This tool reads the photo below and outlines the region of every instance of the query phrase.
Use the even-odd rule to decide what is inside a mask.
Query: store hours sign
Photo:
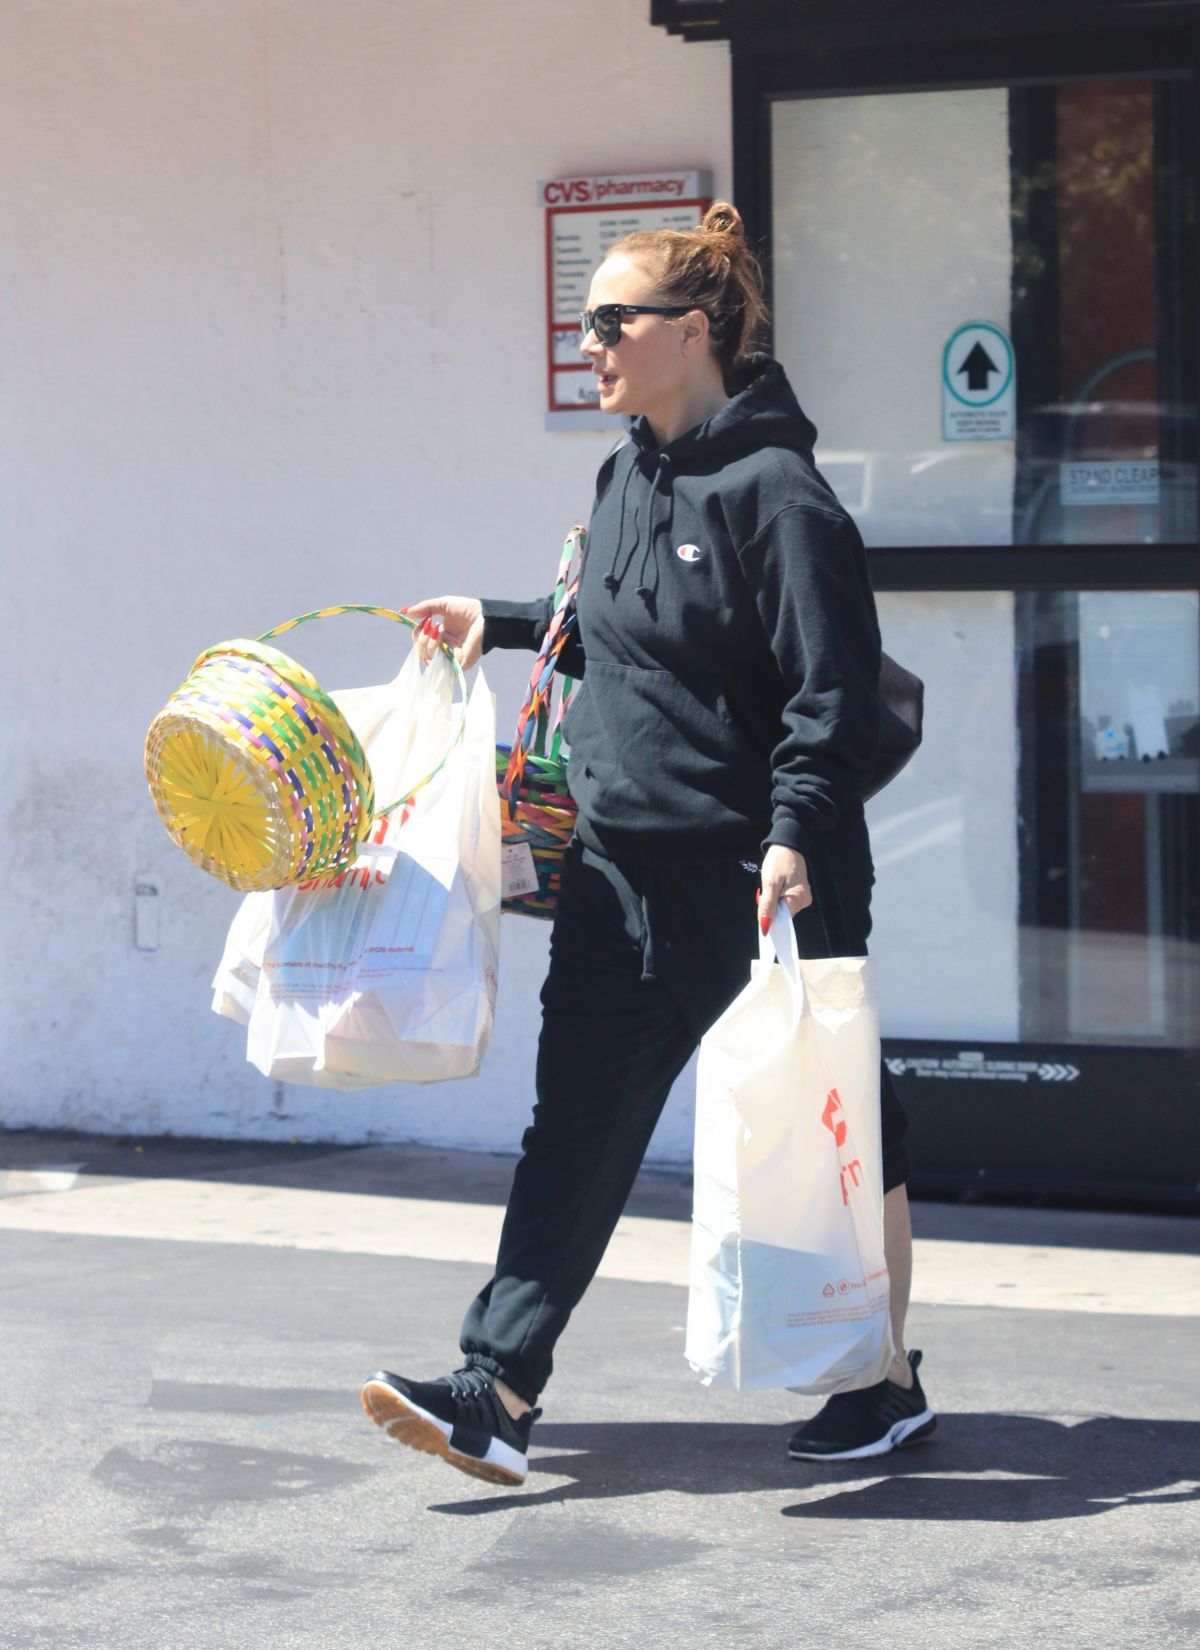
[[[711,174],[700,170],[667,170],[631,175],[567,176],[539,184],[539,202],[544,211],[547,296],[547,354],[548,410],[555,428],[570,428],[576,419],[584,429],[597,419],[598,398],[589,364],[580,354],[579,314],[586,309],[591,276],[613,243],[632,231],[695,228],[712,200]]]

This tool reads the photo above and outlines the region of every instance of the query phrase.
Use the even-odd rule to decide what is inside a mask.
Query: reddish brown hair
[[[712,205],[696,229],[636,231],[615,242],[607,254],[621,253],[645,263],[654,277],[657,291],[665,303],[702,310],[709,318],[712,347],[728,387],[735,389],[768,318],[760,262],[747,242],[741,217],[733,205],[720,200]]]

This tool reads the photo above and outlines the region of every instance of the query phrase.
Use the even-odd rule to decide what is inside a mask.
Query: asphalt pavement
[[[786,1457],[789,1427],[815,1404],[790,1394],[709,1392],[682,1359],[689,1187],[681,1177],[644,1174],[606,1265],[563,1338],[521,1491],[495,1490],[396,1445],[361,1415],[357,1386],[379,1364],[426,1377],[453,1367],[461,1312],[484,1280],[512,1164],[504,1159],[399,1146],[333,1149],[0,1133],[0,1645],[199,1650],[510,1645],[524,1649],[821,1645],[867,1650],[890,1643],[950,1649],[1189,1650],[1200,1641],[1196,1503],[1200,1496],[1200,1246],[1194,1221],[1171,1217],[919,1204],[916,1284],[909,1345],[924,1349],[924,1385],[942,1420],[938,1441],[881,1459],[823,1466]]]

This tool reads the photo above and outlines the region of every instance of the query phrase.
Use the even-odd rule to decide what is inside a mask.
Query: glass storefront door
[[[870,805],[877,866],[876,941],[885,1034],[946,1045],[967,1075],[1074,1082],[1103,1049],[1143,1056],[1200,1051],[1200,595],[1137,585],[1138,547],[1196,543],[1197,513],[1192,82],[1169,78],[796,99],[771,105],[775,347],[819,433],[817,461],[856,519],[880,566],[894,548],[1022,548],[1121,545],[1131,589],[1013,587],[992,591],[886,592],[879,597],[885,647],[927,682],[927,743],[912,767]]]

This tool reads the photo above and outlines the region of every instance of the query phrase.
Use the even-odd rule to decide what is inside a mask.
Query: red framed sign
[[[589,365],[580,354],[579,314],[585,309],[591,276],[611,245],[626,234],[639,230],[694,228],[712,202],[711,174],[701,170],[668,170],[634,175],[572,176],[545,181],[539,185],[539,202],[544,207],[547,310],[547,409],[550,414],[594,415],[599,405]]]

